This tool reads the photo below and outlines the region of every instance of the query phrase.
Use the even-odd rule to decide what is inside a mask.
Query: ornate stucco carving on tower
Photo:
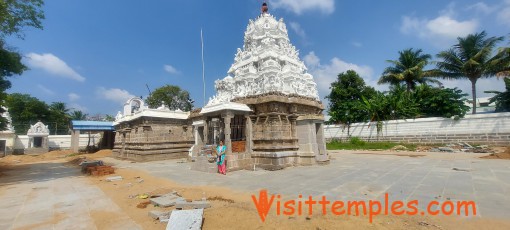
[[[221,80],[215,80],[215,86],[217,93],[214,97],[209,100],[208,105],[213,105],[228,102],[234,99],[239,98],[276,92],[287,95],[297,95],[319,101],[317,86],[313,79],[312,75],[307,72],[307,68],[299,58],[299,51],[290,42],[287,29],[283,19],[278,20],[265,10],[259,17],[254,20],[250,20],[244,35],[244,44],[242,48],[238,48],[234,58],[234,62],[228,71],[228,76]]]

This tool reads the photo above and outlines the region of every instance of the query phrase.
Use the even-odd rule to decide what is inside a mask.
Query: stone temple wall
[[[188,156],[188,151],[194,143],[194,139],[192,131],[191,120],[164,118],[143,117],[116,125],[117,134],[115,138],[114,150],[113,151],[115,157],[130,159],[138,161],[145,161],[184,158]]]
[[[250,152],[253,165],[260,168],[271,170],[276,170],[299,165],[312,165],[318,163],[328,161],[327,153],[321,147],[326,145],[323,137],[323,118],[321,113],[323,108],[322,104],[314,99],[302,97],[297,95],[281,95],[277,93],[271,93],[269,94],[235,99],[234,101],[248,105],[254,111],[249,116],[251,124],[251,128],[250,139],[252,148]],[[241,164],[240,168],[247,167],[242,163],[236,163],[241,159],[245,159],[245,157],[236,157],[232,156],[234,163],[233,167],[238,166],[234,164]],[[320,155],[324,155],[324,157],[317,157]]]

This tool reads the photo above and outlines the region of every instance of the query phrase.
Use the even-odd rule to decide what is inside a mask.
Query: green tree
[[[52,133],[61,135],[68,134],[69,128],[69,123],[70,117],[68,114],[69,110],[64,102],[53,102],[49,107],[50,114],[50,118],[48,119],[49,123],[50,131],[51,129]]]
[[[386,98],[386,104],[384,107],[386,114],[387,112],[386,119],[396,120],[397,119],[402,119],[415,118],[420,114],[419,106],[417,102],[415,97],[413,97],[413,93],[408,91],[406,86],[405,88],[402,84],[398,84],[390,87],[390,91],[385,94]]]
[[[107,114],[106,114],[103,120],[106,121],[113,121],[111,122],[115,121],[115,117],[111,115]]]
[[[23,29],[27,27],[33,27],[38,29],[42,29],[42,24],[41,22],[44,18],[44,14],[42,10],[43,0],[1,0],[0,3],[0,114],[6,111],[3,109],[4,103],[7,99],[7,94],[4,92],[11,87],[11,83],[5,78],[15,75],[20,75],[28,68],[21,63],[21,55],[12,48],[7,46],[5,42],[5,38],[12,35],[15,35],[22,40],[24,37]],[[6,119],[0,116],[0,130],[5,130],[6,126]]]
[[[490,103],[494,103],[495,101],[496,107],[496,112],[510,112],[510,78],[504,78],[505,86],[506,86],[506,90],[505,92],[493,91],[485,91],[485,93],[491,93],[496,94],[495,96],[490,99]]]
[[[2,39],[7,36],[15,35],[19,38],[24,39],[24,34],[23,29],[27,27],[33,27],[39,29],[43,29],[42,21],[45,17],[42,8],[44,4],[44,0],[2,0],[0,3],[0,36]]]
[[[467,79],[471,82],[473,105],[472,113],[476,114],[476,83],[478,79],[492,77],[501,72],[507,67],[504,63],[505,59],[505,54],[501,52],[494,54],[494,49],[498,43],[502,41],[504,37],[488,37],[485,31],[482,32],[468,35],[465,37],[459,37],[457,44],[448,50],[440,52],[437,57],[443,60],[436,62],[437,68],[435,71],[435,75],[446,79]]]
[[[331,84],[330,88],[331,92],[326,98],[329,100],[329,108],[328,113],[331,117],[328,123],[345,124],[348,129],[348,134],[350,131],[350,125],[356,122],[360,122],[368,120],[368,116],[367,112],[363,110],[363,106],[362,95],[369,99],[377,92],[371,87],[366,85],[363,79],[353,70],[348,70],[347,72],[341,73],[337,76],[337,80]]]
[[[384,93],[382,92],[378,92],[371,98],[362,97],[363,103],[363,110],[367,112],[370,122],[375,122],[377,127],[377,135],[379,136],[383,128],[383,121],[401,119],[416,118],[419,114],[419,108],[417,103],[411,92],[408,92],[404,86],[400,84],[396,84],[391,87],[389,92]]]
[[[449,118],[455,116],[461,118],[465,115],[469,108],[465,103],[467,94],[463,93],[460,89],[456,88],[451,89],[447,88],[432,87],[428,85],[419,85],[414,92],[414,96],[419,106],[420,112],[422,116],[429,117],[444,117]]]
[[[87,118],[87,114],[82,112],[83,111],[77,110],[75,110],[69,113],[70,120],[86,120]]]
[[[367,113],[370,122],[376,122],[377,136],[381,134],[383,126],[383,121],[390,119],[390,112],[387,107],[388,102],[387,101],[387,97],[381,92],[377,91],[373,97],[369,98],[362,96],[363,104],[363,108]]]
[[[377,84],[384,84],[388,83],[394,85],[405,83],[407,87],[407,91],[415,90],[414,89],[418,83],[422,84],[429,83],[438,83],[439,81],[435,79],[431,78],[433,72],[429,71],[423,70],[426,65],[429,64],[429,60],[431,59],[431,55],[427,54],[423,54],[421,49],[415,50],[411,48],[399,52],[399,56],[398,60],[387,60],[391,65],[384,70],[383,74],[379,80]]]
[[[51,115],[50,113],[49,106],[44,102],[38,99],[27,94],[14,93],[7,96],[6,101],[6,105],[9,109],[9,112],[11,116],[14,128],[15,128],[16,134],[26,134],[31,125],[32,125],[39,121],[46,122],[48,121]]]
[[[190,97],[189,91],[183,90],[178,86],[170,85],[166,85],[157,89],[152,92],[152,94],[144,101],[148,104],[149,108],[156,108],[162,105],[162,103],[170,109],[175,110],[179,109],[183,111],[190,111],[193,107],[193,101]]]

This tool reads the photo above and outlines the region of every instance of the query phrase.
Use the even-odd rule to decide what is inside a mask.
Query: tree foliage
[[[190,97],[190,95],[188,91],[182,89],[178,86],[170,85],[166,85],[157,89],[152,92],[152,94],[144,101],[148,104],[149,108],[157,108],[163,104],[171,110],[175,110],[179,109],[183,111],[190,111],[193,107],[193,101]]]
[[[379,80],[377,84],[383,84],[388,83],[392,85],[398,85],[402,83],[406,84],[407,90],[408,91],[414,90],[417,84],[432,83],[440,83],[435,79],[431,78],[432,72],[424,69],[425,66],[429,64],[429,60],[430,60],[432,56],[428,54],[423,54],[421,49],[414,50],[411,48],[399,52],[399,56],[398,60],[387,60],[391,65],[384,70],[383,74]]]
[[[428,85],[421,85],[416,88],[414,93],[414,97],[415,97],[419,106],[421,116],[428,117],[441,117],[450,118],[455,116],[461,118],[469,111],[470,107],[465,104],[467,94],[463,93],[460,89],[456,88],[446,88],[432,87]]]
[[[366,85],[363,79],[353,70],[348,70],[347,72],[341,73],[337,76],[337,80],[330,85],[331,93],[325,98],[329,99],[329,109],[328,113],[331,117],[329,121],[331,123],[339,123],[349,125],[352,123],[366,121],[368,118],[368,113],[363,108],[363,102],[362,97],[371,98],[376,92],[374,88]]]
[[[504,79],[506,90],[505,92],[493,91],[485,91],[485,93],[491,93],[496,94],[495,96],[490,99],[490,103],[494,103],[495,101],[496,107],[496,112],[510,112],[510,78],[504,78]]]
[[[17,134],[26,134],[30,126],[28,125],[32,124],[32,125],[39,121],[47,122],[49,120],[50,116],[49,106],[44,102],[38,99],[27,94],[14,93],[7,96],[6,101],[6,106],[8,107],[12,120],[13,124],[12,124]]]
[[[2,0],[0,3],[0,35],[2,39],[6,36],[15,35],[19,38],[24,38],[23,29],[27,27],[33,27],[39,29],[43,29],[42,21],[45,17],[42,8],[44,1],[42,0]]]
[[[87,120],[87,114],[79,110],[75,110],[69,113],[70,120]]]
[[[478,79],[492,77],[499,73],[499,74],[503,73],[508,66],[504,63],[508,61],[505,57],[506,53],[504,52],[498,52],[494,55],[494,49],[498,43],[502,41],[504,37],[488,37],[485,31],[482,32],[468,35],[465,37],[459,37],[457,44],[448,50],[440,52],[437,57],[443,60],[436,63],[437,67],[435,71],[435,75],[446,79],[468,79],[471,83],[473,103],[472,109],[473,107],[472,113],[476,114],[476,84]]]
[[[66,104],[62,102],[54,102],[49,105],[49,111],[50,115],[48,120],[47,118],[47,122],[50,122],[54,129],[52,134],[62,135],[67,134],[68,134],[68,127],[70,119],[70,116],[68,115],[69,109],[68,109]]]
[[[44,14],[41,8],[44,4],[44,0],[0,0],[0,114],[5,112],[3,107],[4,103],[7,99],[7,94],[4,92],[11,87],[11,82],[5,78],[15,75],[21,75],[27,68],[21,61],[22,56],[12,48],[7,46],[4,39],[8,36],[15,35],[22,40],[24,37],[23,29],[27,27],[33,27],[38,29],[42,29],[42,21],[44,18]],[[0,116],[0,130],[4,130],[7,126],[7,120]]]
[[[412,92],[407,91],[400,83],[391,87],[390,91],[385,93],[379,91],[371,98],[367,98],[363,97],[364,108],[368,113],[370,122],[376,122],[378,136],[381,132],[383,127],[383,121],[401,119],[416,118],[419,114],[419,109],[415,99],[413,96]]]
[[[40,121],[49,126],[50,133],[60,135],[69,134],[69,122],[77,112],[83,115],[82,111],[71,111],[64,102],[54,102],[49,105],[38,99],[27,94],[14,93],[7,96],[6,105],[8,108],[16,134],[26,134],[31,125],[35,124],[36,122]],[[82,120],[85,119],[82,115]]]

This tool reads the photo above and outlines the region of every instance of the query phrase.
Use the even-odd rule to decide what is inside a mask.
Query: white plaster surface
[[[463,118],[456,120],[449,118],[424,118],[418,119],[396,120],[384,122],[382,136],[399,136],[422,135],[474,134],[483,134],[506,133],[510,133],[510,113],[494,113],[490,114],[485,114],[467,115]],[[376,123],[356,123],[351,125],[350,132],[351,136],[362,137],[377,137]],[[340,139],[348,137],[347,128],[341,125],[325,125],[324,130],[324,134],[326,139],[336,138]]]
[[[208,105],[221,104],[237,98],[262,94],[272,92],[279,92],[285,94],[295,94],[319,100],[317,86],[311,74],[307,73],[307,69],[303,62],[299,59],[299,51],[290,42],[287,29],[283,19],[278,20],[273,16],[268,13],[263,13],[258,18],[249,21],[244,38],[244,44],[242,48],[238,48],[234,58],[234,62],[228,71],[228,75],[224,79],[215,81],[215,86],[217,94],[209,100]]]
[[[48,139],[49,148],[70,149],[71,145],[71,135],[50,135]],[[17,149],[24,149],[28,147],[29,136],[25,135],[20,135],[15,139],[14,148]],[[88,134],[81,134],[79,141],[79,147],[86,147],[88,142],[89,138]],[[100,134],[92,134],[90,144],[92,146],[98,144],[100,140],[101,136]]]

